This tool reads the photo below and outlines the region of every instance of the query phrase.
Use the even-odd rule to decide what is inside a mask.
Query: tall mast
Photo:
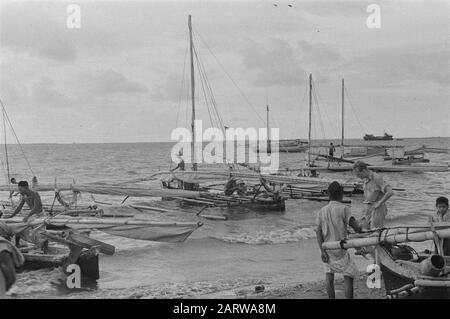
[[[341,107],[342,113],[342,127],[341,144],[341,158],[343,158],[344,154],[344,79],[342,79],[342,105],[341,103],[342,109]]]
[[[189,15],[188,20],[189,33],[190,45],[190,53],[191,75],[191,91],[192,109],[191,130],[192,130],[191,153],[191,159],[193,167],[193,170],[196,171],[197,169],[197,164],[195,161],[195,88],[194,67],[193,44],[192,28],[191,15]]]
[[[310,166],[311,162],[311,131],[312,111],[312,74],[310,74],[309,77],[309,123],[308,142],[308,166]]]
[[[269,117],[269,106],[267,102],[266,106],[267,122],[267,153],[271,153],[271,145],[270,134]]]

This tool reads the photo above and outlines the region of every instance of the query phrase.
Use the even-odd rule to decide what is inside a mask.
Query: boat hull
[[[49,269],[61,267],[65,265],[67,260],[69,256],[69,252],[66,253],[60,252],[50,254],[37,253],[24,253],[25,260],[24,265],[18,271],[30,270]],[[100,278],[99,261],[98,254],[90,254],[81,254],[76,263],[80,268],[81,276],[92,280],[96,280]]]
[[[391,246],[387,245],[379,245],[377,247],[378,257],[379,261],[385,288],[388,295],[392,292],[408,285],[414,286],[416,280],[420,274],[419,267],[411,267],[395,262],[400,259],[404,261],[404,258],[394,258],[391,250]],[[442,287],[421,287],[415,291],[417,292],[408,294],[403,298],[410,299],[450,299],[450,288]]]

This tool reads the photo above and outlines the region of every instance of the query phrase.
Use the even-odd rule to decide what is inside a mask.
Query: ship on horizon
[[[372,134],[365,134],[363,138],[366,141],[383,140],[393,140],[393,135],[389,134],[385,132],[383,136],[375,136]]]

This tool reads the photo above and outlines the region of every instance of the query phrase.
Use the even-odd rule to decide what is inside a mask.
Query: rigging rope
[[[6,119],[9,125],[19,147],[25,160],[27,164],[29,169],[33,176],[35,176],[35,175],[32,169],[29,161],[26,155],[14,129],[7,113],[4,105],[2,100],[0,98],[0,104],[2,108]]]
[[[330,127],[333,132],[338,131],[340,131],[335,127],[334,123],[336,122],[330,120],[330,117],[328,115],[327,109],[328,110],[332,109],[326,105],[325,106],[325,116],[328,121]],[[319,92],[320,91],[316,89],[316,92],[318,99],[319,100],[323,102],[324,100],[321,96]],[[314,82],[314,79],[313,80]],[[317,85],[316,86],[317,88]]]
[[[213,113],[216,117],[218,121],[219,124],[220,122],[220,127],[223,133],[225,133],[225,128],[223,119],[219,111],[218,110],[217,105],[213,91],[204,66],[202,61],[200,58],[200,53],[196,51],[195,50],[196,57],[198,60],[200,64],[204,79],[205,79],[206,88],[207,88],[210,95],[211,102],[213,107],[214,108]],[[194,34],[194,38],[197,39],[197,38]]]
[[[179,120],[179,116],[181,108],[183,96],[183,90],[185,77],[185,73],[186,65],[189,40],[189,37],[187,37],[187,41],[185,49],[184,60],[183,65],[182,78],[180,86],[180,91],[178,105],[176,117],[176,127],[178,127]],[[172,167],[172,161],[170,161],[169,168],[170,170]],[[171,154],[171,150],[169,150],[169,158]]]
[[[362,126],[361,122],[358,117],[353,106],[353,104],[350,98],[350,95],[347,89],[347,87],[344,87],[345,94],[348,100],[352,110],[353,114],[357,120],[358,123],[363,133],[366,134],[366,131],[365,131],[363,126]]]
[[[181,84],[180,85],[180,90],[178,106],[177,113],[176,122],[177,127],[178,125],[180,109],[181,109],[183,90],[185,77],[185,72],[187,57],[188,49],[189,39],[187,36],[187,41],[185,50],[183,67]]]
[[[10,184],[11,178],[10,172],[10,168],[8,154],[7,142],[6,129],[5,112],[3,111],[3,119],[4,137],[4,145],[5,151],[6,165],[8,181],[7,184]]]
[[[313,82],[313,89],[312,91],[314,100],[316,104],[319,117],[319,119],[318,119],[322,133],[322,137],[324,140],[326,136],[323,124],[322,117],[320,109],[316,92],[316,85],[314,81]]]
[[[262,122],[266,125],[268,124],[266,122],[256,110],[242,90],[229,74],[209,47],[198,32],[195,31],[195,33],[200,39],[207,49],[215,59],[216,61],[233,84],[237,89],[248,105],[251,107],[254,112]]]

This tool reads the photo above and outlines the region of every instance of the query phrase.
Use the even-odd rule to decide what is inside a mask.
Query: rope
[[[256,110],[247,97],[243,92],[238,85],[232,78],[221,63],[220,62],[206,43],[198,32],[194,31],[195,33],[200,39],[219,65],[230,80],[237,89],[246,102],[252,109],[262,122],[267,125],[266,121],[260,115]]]
[[[5,112],[3,112],[3,119],[4,137],[4,145],[5,151],[6,165],[7,171],[8,183],[6,184],[10,184],[11,180],[10,172],[10,168],[9,161],[7,144],[6,127],[5,116]]]
[[[23,156],[27,164],[29,169],[33,176],[35,176],[35,175],[32,169],[29,161],[26,155],[14,129],[7,113],[4,105],[2,100],[0,98],[0,104],[2,108],[6,119],[12,131],[17,143],[19,146]]]
[[[347,87],[344,87],[345,94],[349,103],[351,107],[351,109],[363,133],[366,134],[366,132],[363,127],[359,118],[357,115],[353,106],[352,99],[351,101],[350,95],[347,89]]]
[[[187,59],[188,47],[188,42],[186,44],[184,59],[182,75],[182,78],[180,86],[180,92],[178,105],[176,121],[176,125],[178,125],[179,115],[181,107],[182,101],[183,90],[184,84],[186,63]],[[187,42],[188,40],[189,42],[189,38],[187,38]]]
[[[313,92],[312,90],[314,100],[316,104],[319,117],[318,118],[320,119],[318,119],[322,133],[322,138],[325,139],[326,137],[324,126],[323,124],[321,112],[319,104],[318,99],[316,92],[317,91],[316,88],[317,86],[313,79]]]

